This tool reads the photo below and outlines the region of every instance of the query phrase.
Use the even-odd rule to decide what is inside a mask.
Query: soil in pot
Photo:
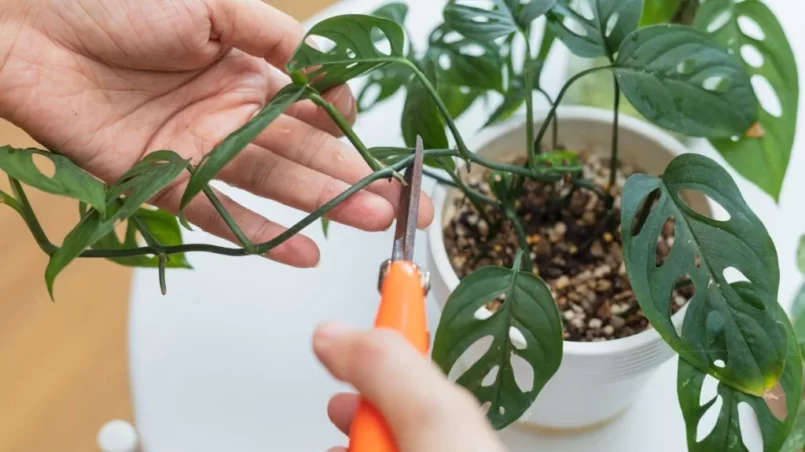
[[[614,207],[609,216],[605,201],[590,189],[531,181],[525,182],[523,196],[515,205],[526,234],[535,273],[549,285],[564,317],[564,340],[587,342],[624,338],[644,331],[650,327],[631,289],[623,259],[620,229],[620,193],[627,177],[635,172],[634,168],[622,164],[614,191],[615,199]],[[519,249],[517,234],[509,222],[501,222],[497,233],[465,197],[456,197],[444,232],[445,244],[451,263],[460,279],[479,268],[490,265],[511,266]],[[584,178],[605,190],[609,177],[609,162],[595,152],[579,152],[579,159],[584,167]],[[668,221],[657,241],[657,265],[662,264],[673,246],[674,224]],[[487,180],[489,172],[477,166],[464,177],[466,183],[477,191],[491,196]],[[687,285],[673,291],[672,313],[677,312],[693,296],[694,286]],[[487,307],[494,311],[501,301],[491,301]],[[490,206],[487,211],[494,216]]]

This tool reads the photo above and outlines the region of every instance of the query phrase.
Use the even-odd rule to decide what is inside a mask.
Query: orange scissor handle
[[[414,263],[403,261],[392,261],[382,285],[380,306],[374,327],[394,329],[399,332],[423,355],[427,354],[429,346],[429,336],[427,326],[425,307],[425,292],[420,272]],[[365,399],[361,399],[351,426],[349,452],[397,452],[398,448],[392,434],[380,412]]]

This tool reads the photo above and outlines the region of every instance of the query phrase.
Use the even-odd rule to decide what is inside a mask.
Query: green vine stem
[[[558,146],[558,133],[559,121],[554,119],[552,126],[552,149],[556,149]],[[541,87],[537,87],[537,91],[542,94],[552,107],[555,103],[550,94]]]
[[[522,253],[518,253],[518,257],[525,253],[530,253],[530,247],[527,241],[527,236],[522,224],[513,208],[506,208],[505,213],[507,218],[512,224],[515,230]],[[529,254],[523,261],[523,269],[528,272],[533,272],[533,263]],[[519,268],[519,266],[515,264],[514,268]]]
[[[619,160],[619,112],[621,95],[620,94],[620,87],[616,77],[613,75],[614,94],[613,119],[612,145],[611,153],[608,191],[613,194],[617,180],[617,175]],[[611,208],[611,204],[607,207]]]
[[[540,148],[536,144],[534,140],[534,123],[533,98],[532,63],[531,47],[527,33],[524,34],[525,42],[525,49],[526,57],[524,58],[523,71],[525,94],[526,116],[526,141],[527,157],[529,166],[533,171],[537,171],[537,159],[536,154],[540,152]]]

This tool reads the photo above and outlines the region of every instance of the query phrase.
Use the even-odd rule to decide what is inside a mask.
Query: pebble
[[[611,269],[612,268],[607,265],[603,265],[603,266],[597,268],[594,273],[594,277],[598,278],[602,278],[607,275],[611,273]]]
[[[554,285],[555,289],[561,291],[567,288],[570,284],[570,280],[567,276],[563,275],[558,279],[554,282],[553,287]]]
[[[588,323],[589,328],[594,329],[600,329],[602,325],[602,320],[597,318],[592,318]]]
[[[618,329],[622,327],[626,324],[626,321],[622,318],[617,315],[612,315],[609,319],[610,324],[613,328]]]
[[[610,336],[614,334],[614,328],[612,325],[608,325],[603,328],[603,332],[608,336]]]

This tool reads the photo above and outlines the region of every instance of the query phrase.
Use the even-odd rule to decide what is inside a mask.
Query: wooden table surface
[[[83,452],[97,450],[96,434],[104,422],[117,418],[132,420],[127,361],[127,314],[130,271],[111,263],[85,260],[73,264],[58,278],[58,302],[51,303],[43,279],[48,258],[38,248],[21,219],[9,208],[0,205],[0,451],[19,452]],[[26,192],[51,240],[64,236],[78,219],[75,202],[30,189]],[[302,21],[334,0],[269,0],[272,4]],[[28,146],[37,145],[24,132],[6,122],[0,121],[0,145]],[[0,179],[0,189],[8,192],[8,183],[4,175]]]

